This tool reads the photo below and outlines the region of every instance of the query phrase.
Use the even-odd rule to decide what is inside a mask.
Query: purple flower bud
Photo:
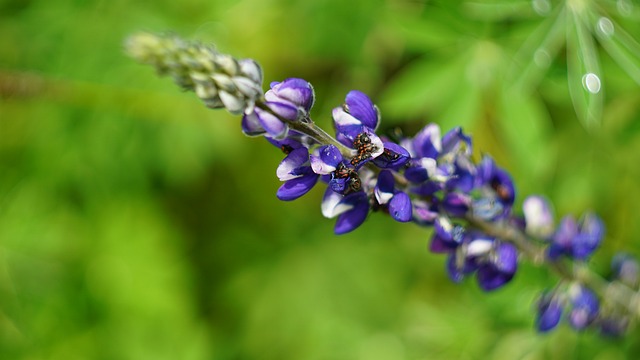
[[[336,130],[336,139],[347,146],[352,147],[358,136],[365,132],[370,134],[374,132],[377,127],[379,120],[379,112],[377,108],[364,93],[355,90],[348,93],[343,106],[334,108],[332,113],[334,121],[334,126]],[[380,139],[380,153],[382,153],[384,147]]]
[[[489,291],[497,289],[503,286],[513,278],[517,269],[517,250],[515,246],[509,243],[500,243],[494,250],[494,252],[487,263],[482,264],[479,268],[477,274],[477,279],[480,286],[484,291]]]
[[[360,121],[363,125],[373,130],[376,130],[380,119],[380,114],[378,109],[366,94],[356,90],[352,90],[347,94],[343,108],[349,114]]]
[[[471,203],[471,199],[468,195],[456,192],[451,192],[446,194],[442,201],[442,206],[446,212],[456,217],[464,217],[468,211]]]
[[[465,235],[465,229],[461,226],[453,224],[448,217],[440,216],[434,220],[434,230],[430,244],[430,251],[436,253],[450,253],[455,249],[463,242]]]
[[[538,310],[536,320],[536,328],[541,332],[547,332],[553,329],[558,325],[561,318],[563,309],[562,305],[554,293],[544,293],[538,301]]]
[[[442,150],[442,146],[440,134],[440,127],[436,124],[429,124],[422,129],[414,138],[413,143],[413,148],[415,152],[414,157],[419,158],[427,157],[428,158],[436,159]]]
[[[271,88],[265,95],[265,99],[269,102],[273,102],[277,103],[286,104],[295,108],[300,108],[303,116],[308,116],[308,114],[315,101],[315,96],[313,88],[311,84],[305,80],[296,78],[288,78],[281,82],[273,82],[270,84]]]
[[[385,205],[392,199],[395,194],[395,180],[392,173],[387,170],[382,170],[378,176],[378,180],[374,189],[374,194],[378,203],[381,205]]]
[[[292,121],[295,121],[300,118],[300,110],[292,105],[286,103],[270,102],[266,102],[266,105],[277,115],[281,118]]]
[[[568,320],[572,327],[577,330],[583,330],[595,320],[599,310],[599,302],[595,294],[589,289],[580,285],[578,285],[570,289],[572,307],[570,311]]]
[[[439,215],[437,202],[429,203],[425,201],[421,200],[413,200],[412,204],[413,208],[413,212],[414,220],[421,224],[426,225],[432,225]]]
[[[555,259],[563,255],[578,260],[587,260],[597,248],[601,242],[604,234],[604,226],[601,220],[596,215],[590,214],[586,214],[577,225],[575,221],[571,216],[564,217],[558,228],[552,237],[552,242],[548,250],[548,255],[550,259]]]
[[[570,256],[572,252],[572,243],[578,232],[578,226],[573,217],[569,216],[565,216],[561,221],[552,238],[552,242],[548,250],[548,255],[550,259],[554,260],[558,258],[559,256],[564,255]]]
[[[266,133],[270,136],[277,139],[284,139],[287,135],[288,131],[288,127],[286,123],[282,122],[279,118],[267,111],[265,111],[259,108],[255,108],[254,111],[243,116],[242,125],[243,132],[247,135],[252,136],[260,135]]]
[[[412,217],[412,204],[409,195],[404,192],[400,191],[393,196],[388,205],[389,212],[392,217],[397,221],[402,222],[407,222],[411,221]]]
[[[604,225],[601,219],[597,215],[590,213],[586,213],[580,220],[578,225],[579,231],[573,242],[572,257],[578,260],[584,260],[591,256],[594,251],[598,248],[604,235]]]
[[[513,204],[515,199],[515,189],[513,183],[509,174],[497,166],[492,158],[488,156],[484,156],[480,163],[478,164],[477,169],[476,186],[486,186],[490,188],[495,192],[497,197],[503,204],[506,208],[510,208]]]
[[[633,288],[637,288],[640,283],[640,265],[636,259],[630,255],[625,253],[619,253],[614,256],[611,265],[613,279],[618,280],[627,285]]]
[[[471,155],[472,151],[472,138],[464,134],[461,127],[456,127],[447,132],[442,138],[442,153],[453,153],[460,154],[467,157]]]

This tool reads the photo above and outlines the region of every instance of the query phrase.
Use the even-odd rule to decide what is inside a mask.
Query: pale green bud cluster
[[[139,33],[128,38],[125,45],[128,54],[140,62],[154,66],[161,75],[170,75],[178,85],[187,90],[194,91],[201,100],[210,108],[225,108],[233,114],[249,113],[253,110],[256,100],[262,97],[262,71],[259,65],[252,59],[237,60],[229,55],[219,53],[212,47],[185,41],[175,36],[160,36],[148,33]]]

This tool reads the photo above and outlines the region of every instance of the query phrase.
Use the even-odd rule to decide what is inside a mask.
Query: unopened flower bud
[[[154,66],[161,75],[170,75],[178,85],[187,90],[194,91],[199,98],[210,108],[225,108],[233,114],[249,113],[253,111],[256,102],[262,95],[262,72],[258,64],[250,59],[237,60],[229,55],[218,53],[214,48],[196,43],[190,43],[174,36],[159,36],[147,33],[139,33],[127,39],[125,47],[128,54],[140,62]]]

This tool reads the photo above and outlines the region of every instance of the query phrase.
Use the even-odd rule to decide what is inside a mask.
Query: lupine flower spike
[[[275,194],[280,200],[291,201],[304,195],[320,182],[325,189],[320,210],[325,217],[336,218],[334,233],[341,234],[353,231],[364,223],[372,211],[384,212],[399,222],[410,222],[433,229],[429,245],[430,251],[447,255],[445,270],[456,284],[472,276],[483,291],[495,291],[506,285],[516,276],[519,262],[529,260],[558,274],[560,281],[550,290],[544,290],[537,301],[536,328],[541,332],[551,331],[564,321],[577,332],[595,328],[607,336],[618,336],[624,333],[640,314],[637,302],[640,283],[640,264],[629,254],[618,255],[613,259],[610,277],[607,281],[588,269],[589,260],[604,239],[605,227],[598,215],[586,213],[578,220],[569,215],[555,222],[551,204],[542,196],[530,196],[524,200],[522,211],[514,208],[516,189],[511,175],[486,154],[477,163],[472,157],[472,138],[459,127],[443,133],[437,124],[428,124],[414,136],[392,140],[377,132],[382,118],[379,109],[365,93],[356,90],[350,91],[342,104],[332,110],[334,136],[319,128],[310,117],[315,97],[313,86],[304,79],[291,78],[271,83],[268,92],[262,93],[262,69],[251,59],[237,60],[210,47],[185,41],[173,36],[157,36],[145,33],[132,36],[126,42],[126,50],[134,59],[154,66],[160,75],[170,75],[181,88],[192,91],[209,107],[226,109],[233,114],[243,115],[239,126],[246,135],[263,137],[285,154],[275,174],[283,183]]]

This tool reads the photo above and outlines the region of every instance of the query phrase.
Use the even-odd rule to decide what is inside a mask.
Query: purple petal
[[[327,218],[332,218],[341,214],[353,208],[353,205],[349,204],[341,203],[341,200],[345,197],[341,194],[337,193],[330,188],[326,188],[321,205],[322,214]]]
[[[365,126],[375,130],[377,127],[379,119],[379,112],[378,110],[367,95],[357,90],[353,90],[348,93],[345,100],[346,111],[361,122]]]
[[[374,159],[374,164],[381,168],[396,169],[406,164],[410,160],[410,155],[408,151],[404,148],[399,145],[392,142],[383,142],[384,151],[381,155]]]
[[[288,120],[295,121],[302,117],[300,111],[295,107],[290,104],[285,103],[273,102],[266,102],[266,105],[276,114],[283,118]]]
[[[380,172],[374,191],[375,196],[379,204],[387,204],[391,200],[394,195],[395,180],[392,173],[388,170],[384,170]]]
[[[481,289],[485,291],[490,291],[495,290],[505,285],[509,281],[513,278],[513,274],[506,273],[502,272],[498,269],[492,264],[485,264],[478,269],[477,276],[478,283]]]
[[[517,263],[518,255],[517,248],[513,244],[509,243],[501,243],[495,251],[496,257],[493,262],[497,270],[503,273],[512,275],[516,272],[517,268]]]
[[[573,245],[572,254],[575,259],[583,260],[589,257],[599,246],[604,235],[604,225],[601,219],[594,214],[588,213],[580,220],[578,234],[573,240]]]
[[[317,151],[317,155],[311,155],[310,160],[311,165],[314,171],[318,174],[325,175],[335,171],[340,162],[343,160],[342,156],[339,150],[336,146],[332,145],[321,146]]]
[[[417,221],[422,224],[432,224],[436,220],[439,215],[437,207],[437,204],[430,204],[426,202],[418,200],[419,201],[413,201],[414,213],[416,220]]]
[[[266,131],[271,136],[277,139],[283,139],[286,135],[288,130],[288,126],[278,118],[274,115],[268,112],[258,108],[253,111],[257,114],[260,124]]]
[[[406,169],[404,175],[407,180],[413,183],[421,183],[427,181],[429,178],[429,173],[427,169],[421,166],[412,166],[407,168]]]
[[[542,296],[538,302],[538,310],[536,320],[536,328],[541,332],[548,332],[557,326],[561,318],[563,309],[562,306],[552,293],[547,293]]]
[[[411,221],[412,217],[412,207],[411,200],[408,194],[401,192],[397,192],[393,197],[389,203],[389,212],[392,217],[397,221],[402,222],[407,222]]]
[[[440,190],[442,190],[442,184],[440,183],[435,182],[431,181],[428,181],[420,185],[411,188],[411,192],[415,194],[420,196],[424,196],[428,197],[433,195],[435,193]]]
[[[243,115],[241,126],[244,134],[250,136],[257,136],[265,134],[266,130],[262,126],[259,120],[258,116],[255,112],[251,112],[251,113]]]
[[[333,108],[332,116],[334,120],[334,125],[336,132],[336,137],[340,142],[349,147],[353,147],[353,142],[358,135],[363,132],[364,126],[360,121],[347,112],[341,107]]]
[[[451,253],[448,257],[446,264],[447,273],[450,279],[455,283],[461,283],[464,278],[465,272],[464,274],[464,269],[460,269],[456,264],[456,257],[455,253]]]
[[[429,124],[422,129],[415,137],[413,142],[413,146],[416,153],[417,158],[426,157],[435,159],[442,150],[442,146],[440,136],[440,127],[436,124]]]
[[[365,220],[368,214],[369,206],[368,198],[364,192],[358,192],[347,195],[342,199],[341,203],[353,205],[353,208],[339,215],[335,225],[334,232],[338,235],[352,231],[362,224]]]
[[[469,196],[465,194],[454,192],[450,193],[447,193],[442,201],[442,205],[446,212],[456,217],[464,217],[469,210],[470,200]]]
[[[557,259],[560,255],[572,256],[572,249],[574,240],[578,234],[578,226],[574,218],[570,216],[565,216],[561,221],[552,238],[552,242],[548,250],[548,255],[550,259]]]
[[[491,186],[496,192],[498,196],[505,205],[512,206],[514,202],[515,198],[515,190],[511,176],[504,170],[497,168],[494,177],[491,182]]]
[[[294,150],[305,146],[300,142],[288,136],[289,137],[280,140],[269,137],[265,137],[265,139],[275,146],[280,149],[287,154],[288,154]],[[289,135],[294,132],[292,130]]]
[[[579,285],[576,289],[572,289],[574,292],[571,299],[572,307],[568,319],[571,326],[575,329],[580,330],[584,329],[594,321],[599,311],[599,302],[596,295],[589,289]]]
[[[445,134],[442,139],[442,152],[445,153],[460,153],[467,156],[471,155],[472,151],[472,142],[471,138],[463,133],[461,127],[457,127],[452,129]]]
[[[450,252],[461,244],[465,237],[465,229],[461,226],[452,224],[450,220],[446,217],[441,216],[434,220],[434,231],[430,245],[430,251],[436,253]]]
[[[315,100],[315,96],[313,88],[311,84],[305,80],[296,78],[289,78],[281,82],[271,82],[271,89],[265,95],[265,100],[270,101],[283,102],[281,101],[289,102],[295,106],[299,106],[305,109],[306,112],[309,112]]]
[[[301,177],[286,181],[278,190],[276,194],[277,198],[284,201],[290,201],[296,199],[311,190],[316,183],[319,177],[318,175],[311,172]]]
[[[278,177],[281,181],[285,181],[293,179],[301,176],[305,174],[300,168],[309,168],[305,165],[309,159],[308,150],[303,147],[294,150],[288,155],[285,158],[280,164],[277,169],[276,173]]]

